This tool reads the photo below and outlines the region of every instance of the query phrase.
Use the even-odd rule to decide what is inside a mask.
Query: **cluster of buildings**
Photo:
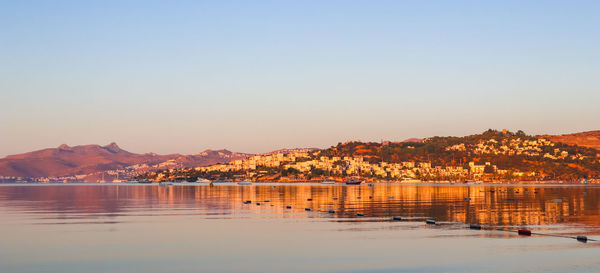
[[[227,164],[220,164],[204,167],[196,167],[195,171],[210,172],[245,172],[251,177],[268,168],[278,168],[282,170],[293,169],[306,174],[318,169],[330,176],[353,176],[358,175],[393,180],[413,180],[426,178],[430,179],[435,178],[451,179],[455,180],[482,177],[486,165],[477,165],[473,162],[466,168],[459,166],[434,166],[429,162],[414,162],[410,161],[397,163],[381,162],[373,163],[365,161],[363,157],[336,157],[318,156],[318,152],[307,150],[296,150],[294,151],[251,156],[246,159],[232,161]],[[495,173],[505,174],[507,170],[501,170],[487,162]]]
[[[580,154],[570,155],[568,151],[561,150],[558,148],[552,148],[556,145],[549,140],[543,138],[531,140],[516,138],[504,139],[500,142],[494,139],[482,140],[477,143],[472,149],[475,154],[509,155],[541,156],[547,158],[558,160],[559,159],[565,159],[582,160],[586,157]],[[468,147],[463,142],[446,148],[447,151],[466,151]]]

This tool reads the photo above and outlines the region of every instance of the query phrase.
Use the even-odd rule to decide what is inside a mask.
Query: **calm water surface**
[[[352,272],[600,272],[600,242],[581,243],[569,236],[585,235],[592,239],[600,239],[600,186],[511,186],[385,185],[369,186],[267,184],[250,186],[222,185],[211,187],[203,185],[127,185],[78,184],[74,185],[0,185],[0,272]],[[513,230],[527,228],[544,235],[520,236]],[[483,230],[470,230],[465,227],[470,223],[485,225]],[[436,219],[436,225],[425,225],[425,219]],[[401,216],[403,221],[392,221],[391,216]],[[243,204],[247,199],[253,203]]]

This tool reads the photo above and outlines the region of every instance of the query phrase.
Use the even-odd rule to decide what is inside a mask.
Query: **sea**
[[[190,183],[168,185],[87,183],[83,184],[0,184],[0,273],[37,272],[86,273],[109,272],[353,272],[600,272],[600,207],[600,185],[462,185],[434,184],[402,185],[398,184],[344,185],[263,183],[250,185],[223,183],[213,185]]]

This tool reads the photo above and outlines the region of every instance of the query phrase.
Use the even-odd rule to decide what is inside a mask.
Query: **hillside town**
[[[245,173],[244,179],[263,178],[273,178],[268,176],[269,172],[262,169],[279,168],[293,174],[293,178],[282,179],[310,180],[316,177],[318,179],[352,176],[361,176],[373,181],[419,182],[423,180],[454,181],[465,181],[471,179],[482,179],[486,173],[505,175],[510,171],[499,169],[488,161],[481,164],[469,161],[468,168],[460,166],[432,166],[431,162],[417,162],[409,161],[398,163],[390,163],[386,162],[372,163],[365,161],[363,157],[327,157],[323,156],[313,159],[319,152],[296,151],[296,152],[265,155],[256,155],[244,160],[238,160],[228,163],[196,168],[193,170],[205,173]],[[512,172],[512,175],[523,178],[534,177],[535,172]],[[164,175],[156,178],[162,179]]]
[[[366,143],[358,141],[348,141],[324,150],[312,149],[283,150],[265,154],[255,155],[225,163],[202,167],[183,169],[171,169],[148,173],[142,177],[156,181],[200,177],[210,179],[249,180],[263,182],[273,181],[286,182],[316,181],[326,179],[339,181],[345,178],[357,176],[364,180],[372,182],[441,182],[454,183],[469,182],[562,181],[567,182],[596,181],[600,164],[600,155],[596,150],[592,149],[555,143],[547,139],[528,136],[521,132],[516,133],[490,130],[482,134],[459,138],[443,137],[427,138],[419,142],[400,143],[396,142]]]

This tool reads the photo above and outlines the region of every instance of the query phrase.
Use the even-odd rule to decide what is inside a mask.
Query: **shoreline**
[[[528,181],[521,181],[523,182],[503,183],[459,183],[437,182],[404,183],[394,182],[372,182],[373,186],[466,186],[473,187],[480,186],[484,187],[495,186],[505,186],[509,187],[524,186],[539,186],[576,187],[599,187],[600,183],[590,183],[586,184],[580,183],[532,183]],[[100,186],[104,185],[109,186],[161,186],[158,182],[148,183],[106,182],[38,182],[16,183],[8,183],[0,182],[0,186],[59,186],[63,185]],[[273,185],[300,185],[323,186],[346,186],[350,187],[361,186],[368,186],[369,183],[363,183],[359,185],[347,185],[341,181],[334,184],[322,184],[319,182],[306,181],[308,182],[276,182],[270,181],[268,182],[254,182],[250,185],[238,185],[237,182],[229,182],[213,183],[214,186],[250,186]],[[209,183],[187,182],[172,182],[171,186],[209,186]]]

